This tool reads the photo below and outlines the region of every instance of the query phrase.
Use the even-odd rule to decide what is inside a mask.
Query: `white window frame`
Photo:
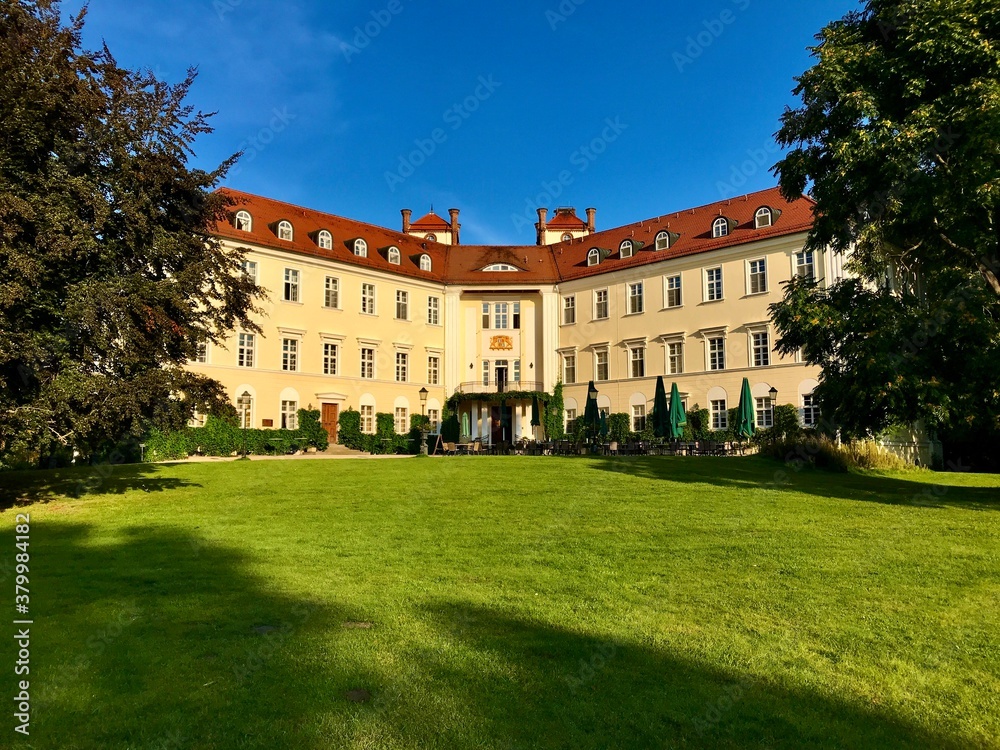
[[[724,280],[723,267],[720,265],[704,269],[703,275],[704,279],[704,300],[706,303],[711,302],[719,302],[724,301],[725,297]],[[713,282],[709,276],[716,271],[718,272],[718,280]],[[718,296],[713,297],[714,290],[717,284]]]
[[[301,338],[286,335],[282,337],[281,342],[282,349],[281,362],[281,368],[283,372],[300,372]]]
[[[773,226],[773,211],[768,207],[761,207],[756,211],[754,220],[756,229],[768,228]],[[761,220],[766,216],[766,224]]]
[[[359,349],[360,367],[360,379],[371,380],[377,379],[376,364],[377,360],[376,347],[369,345],[362,344]],[[366,352],[370,353],[366,358]]]
[[[610,296],[608,288],[594,290],[594,320],[605,320],[609,319],[610,309]],[[604,298],[603,300],[604,314],[600,315],[600,309],[602,304],[601,299],[602,294]]]
[[[610,350],[607,348],[600,348],[595,350],[594,355],[594,370],[596,382],[605,382],[610,380]],[[601,378],[601,369],[602,365],[600,360],[603,354],[604,359],[605,377]]]
[[[627,305],[628,315],[638,315],[644,313],[644,281],[626,283]],[[638,294],[633,293],[638,288]],[[635,303],[637,299],[638,304]]]
[[[807,394],[802,394],[800,397],[802,405],[801,410],[801,422],[804,427],[814,427],[819,424],[821,417],[820,408],[816,398],[815,392]],[[806,399],[809,399],[809,403],[807,403]],[[811,420],[807,417],[811,416]]]
[[[768,367],[772,364],[772,349],[770,332],[766,329],[758,329],[749,331],[750,362],[750,366],[755,368]],[[757,339],[760,336],[765,337],[765,348],[760,350]]]
[[[332,276],[326,276],[324,283],[324,307],[328,309],[340,309],[340,291],[339,278]]]
[[[317,244],[320,249],[328,250],[332,250],[333,246],[333,238],[332,233],[327,230],[321,230],[317,236]]]
[[[252,260],[244,259],[241,263],[242,270],[245,276],[251,279],[256,284],[258,281],[258,262]]]
[[[297,413],[299,406],[298,401],[288,400],[281,400],[280,409],[281,425],[281,429],[294,430],[298,429],[298,417]],[[291,405],[290,409],[287,405]]]
[[[302,300],[301,289],[301,283],[302,275],[300,270],[287,267],[284,270],[283,292],[282,301],[301,304]]]
[[[576,295],[568,295],[563,297],[562,312],[562,325],[567,326],[576,324]]]
[[[577,356],[575,352],[563,353],[563,382],[568,385],[577,383]]]
[[[629,357],[629,379],[641,379],[646,377],[646,369],[645,365],[646,357],[646,348],[645,344],[637,344],[628,347]],[[640,365],[641,373],[636,374],[637,365]],[[638,352],[640,356],[635,356]]]
[[[684,341],[681,340],[665,341],[665,373],[669,375],[677,375],[684,374],[684,359],[685,355],[684,348]],[[676,353],[671,349],[676,347]]]
[[[726,349],[727,338],[722,334],[706,337],[706,370],[710,372],[718,372],[725,371],[727,354]],[[721,341],[721,346],[717,351],[713,351],[713,342]],[[713,367],[713,356],[721,365],[721,367]]]
[[[493,330],[508,330],[510,321],[510,305],[506,302],[498,302],[493,304]]]
[[[631,419],[632,431],[637,433],[641,432],[645,429],[647,417],[645,404],[633,404],[631,408]],[[641,424],[640,426],[639,420],[641,420]]]
[[[633,257],[634,253],[634,244],[631,240],[627,239],[620,244],[619,253],[620,258],[624,259]]]
[[[724,430],[728,429],[728,402],[726,399],[710,400],[710,410],[712,430]],[[721,408],[717,405],[721,404]]]
[[[409,353],[405,351],[397,351],[395,353],[395,382],[404,383],[409,382]]]
[[[661,231],[656,235],[655,242],[655,247],[656,251],[661,251],[670,249],[670,237],[669,232]]]
[[[405,407],[394,407],[394,429],[396,434],[403,435],[407,434],[409,430],[408,420],[409,416],[408,409]]]
[[[277,235],[279,240],[291,242],[294,241],[294,229],[291,223],[286,220],[281,220],[277,227]]]
[[[408,321],[409,319],[408,315],[409,309],[409,292],[405,290],[396,289],[395,314],[395,320]]]
[[[713,221],[712,228],[712,235],[713,239],[723,238],[729,235],[729,221],[724,217],[719,217]]]
[[[808,278],[814,282],[817,278],[816,268],[817,264],[817,255],[815,251],[811,250],[804,250],[792,254],[792,270],[793,276]],[[808,275],[802,272],[805,268],[809,268],[810,272]],[[805,261],[806,257],[810,258],[810,262],[806,265]]]
[[[334,376],[339,374],[340,347],[339,343],[331,341],[323,341],[323,375]]]
[[[430,272],[432,271],[432,261],[429,255],[426,254],[422,254],[419,259],[419,267],[421,271]]]
[[[428,325],[440,326],[440,298],[435,296],[430,296],[426,299],[428,300],[427,311],[427,321]]]
[[[774,405],[769,395],[762,397],[755,397],[755,413],[756,427],[760,429],[767,429],[774,426]]]
[[[234,228],[239,231],[252,232],[253,222],[252,216],[248,211],[242,210],[237,212],[234,218]]]
[[[364,434],[375,434],[376,428],[375,405],[365,404],[360,406],[361,422],[361,432]]]
[[[436,354],[432,355],[428,355],[427,370],[427,381],[429,385],[440,385],[440,356]]]
[[[601,261],[601,256],[599,248],[593,248],[589,250],[587,257],[587,266],[590,267],[598,266]]]
[[[664,309],[674,309],[683,307],[683,288],[682,275],[678,273],[663,277],[664,305]],[[676,292],[677,304],[671,304],[671,292]],[[676,287],[670,286],[676,279]]]
[[[195,358],[192,361],[197,364],[209,364],[209,342],[205,341],[198,344]]]
[[[255,364],[256,338],[256,333],[239,332],[237,339],[238,343],[237,352],[237,366],[245,368],[254,368]]]
[[[368,250],[367,242],[363,239],[358,238],[353,242],[353,254],[357,257],[367,258]]]
[[[400,251],[397,247],[393,246],[388,248],[387,255],[387,259],[390,264],[397,265],[401,265],[401,255]]]
[[[376,315],[377,306],[376,287],[374,283],[368,282],[363,282],[361,296],[361,313],[368,315]]]
[[[769,290],[767,262],[767,257],[763,257],[746,260],[746,295],[752,295],[767,294]],[[762,279],[762,288],[754,291],[754,277],[758,277]],[[762,270],[754,271],[754,264],[762,264]]]

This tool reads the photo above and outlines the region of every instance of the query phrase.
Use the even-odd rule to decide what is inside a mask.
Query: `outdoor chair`
[[[609,455],[618,455],[618,445],[617,441],[611,441],[608,447],[608,451]]]

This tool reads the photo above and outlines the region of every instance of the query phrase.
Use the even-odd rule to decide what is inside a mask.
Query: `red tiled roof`
[[[561,279],[566,280],[586,277],[675,258],[736,246],[765,239],[808,231],[813,223],[814,202],[805,196],[791,202],[782,197],[778,187],[767,190],[595,233],[580,239],[556,244],[551,247]],[[757,209],[766,206],[782,213],[770,228],[755,229],[754,219]],[[712,222],[721,215],[736,222],[736,226],[726,237],[712,238]],[[680,235],[668,250],[655,252],[655,237],[661,230]],[[587,254],[594,247],[612,251],[611,255],[597,266],[587,267]],[[626,239],[642,242],[644,246],[628,258],[619,258],[619,246]]]
[[[235,200],[230,212],[248,211],[253,219],[251,232],[237,230],[231,222],[215,225],[213,233],[237,243],[244,242],[305,255],[335,260],[353,265],[381,270],[443,283],[447,246],[406,235],[395,231],[227,188],[219,190]],[[293,242],[280,240],[276,234],[277,222],[288,220],[293,226]],[[333,249],[328,250],[320,248],[317,243],[318,232],[325,229],[333,234]],[[401,265],[389,264],[384,249],[394,245],[400,249]],[[353,252],[353,240],[364,239],[368,246],[367,258],[355,256]],[[432,272],[421,271],[419,267],[420,254],[428,254],[432,262]]]
[[[815,203],[805,196],[789,203],[776,188],[596,233],[580,239],[547,246],[451,246],[406,235],[399,232],[227,188],[219,190],[233,199],[232,214],[242,209],[250,213],[254,221],[250,232],[238,230],[230,223],[216,224],[212,233],[237,243],[243,242],[442,283],[480,285],[554,284],[560,281],[586,277],[806,231],[812,226]],[[754,229],[754,214],[763,205],[782,212],[771,228]],[[737,224],[727,237],[712,238],[712,222],[721,215]],[[655,252],[655,236],[663,230],[680,236],[669,250]],[[627,238],[644,244],[631,258],[619,258],[619,245]],[[598,266],[587,267],[587,252],[595,247],[612,251]],[[293,242],[279,240],[275,231],[279,221],[288,220],[294,228]],[[317,243],[318,233],[325,228],[333,234],[333,250],[322,250]],[[401,266],[388,263],[384,249],[393,245],[401,250]],[[522,270],[515,272],[481,272],[481,268],[501,262]],[[364,239],[369,246],[366,259],[353,255],[353,240]],[[419,256],[425,253],[432,259],[432,272],[419,270]],[[432,213],[427,216],[441,221],[441,230],[451,227]]]
[[[411,223],[410,228],[417,230],[451,230],[450,223],[437,215],[432,211],[423,217]]]
[[[563,229],[574,230],[586,229],[587,223],[578,217],[570,210],[558,210],[551,220],[547,222],[547,228],[551,230],[559,230]]]

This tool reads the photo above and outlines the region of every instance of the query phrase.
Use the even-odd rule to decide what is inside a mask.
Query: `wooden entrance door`
[[[336,404],[330,404],[324,403],[322,406],[322,416],[321,418],[322,426],[327,432],[331,444],[335,444],[337,441],[339,414],[339,406]]]

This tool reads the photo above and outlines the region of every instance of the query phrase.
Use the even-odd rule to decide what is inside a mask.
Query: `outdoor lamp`
[[[242,459],[247,460],[248,456],[246,444],[247,442],[247,430],[249,426],[250,410],[250,406],[252,402],[252,397],[249,391],[245,390],[240,396],[239,401],[241,407],[243,446],[243,452]]]
[[[772,403],[775,403],[778,395],[778,390],[772,386],[769,391],[769,395]]]
[[[422,387],[419,392],[419,396],[421,404],[422,410],[422,415],[425,409],[429,391],[424,387]]]
[[[426,421],[422,421],[420,428],[420,435],[421,439],[420,448],[420,454],[425,456],[428,455],[427,436],[429,428]],[[425,417],[425,409],[428,396],[428,390],[424,387],[422,387],[419,392],[419,396],[421,403],[421,409],[422,417]]]
[[[598,392],[595,386],[592,389],[588,391],[588,397],[594,400],[596,400],[598,395]]]

